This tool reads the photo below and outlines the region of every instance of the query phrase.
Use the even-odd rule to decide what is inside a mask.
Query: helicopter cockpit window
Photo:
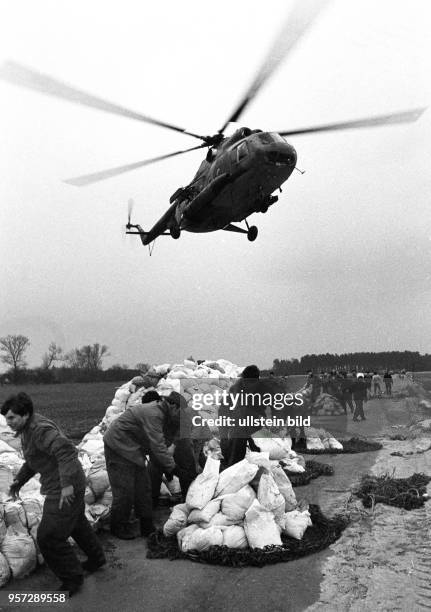
[[[246,142],[243,142],[238,145],[236,150],[237,152],[237,162],[239,162],[246,157],[247,157],[248,153],[248,149],[247,144]]]
[[[272,144],[274,141],[274,139],[271,134],[267,133],[264,132],[264,133],[259,134],[258,137],[260,141],[263,144]]]

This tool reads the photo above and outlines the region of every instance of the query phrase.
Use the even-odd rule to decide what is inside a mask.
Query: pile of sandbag
[[[345,413],[339,401],[333,396],[329,394],[325,393],[321,393],[316,399],[312,406],[312,410],[313,414],[331,416],[341,415]]]
[[[254,453],[249,451],[246,458],[219,473],[220,461],[209,456],[203,471],[190,486],[185,503],[175,506],[164,526],[163,531],[165,536],[176,536],[179,548],[183,552],[202,552],[213,546],[226,546],[234,549],[257,548],[273,545],[282,545],[281,534],[284,533],[300,540],[311,521],[307,509],[299,510],[292,486],[279,460],[271,460],[269,452]]]
[[[33,477],[21,488],[19,501],[12,501],[9,495],[9,489],[23,462],[19,439],[7,425],[4,416],[0,415],[0,587],[6,584],[10,577],[21,578],[27,575],[35,569],[38,561],[42,564],[43,560],[38,550],[36,541],[37,529],[42,516],[44,496],[40,495],[40,485],[38,477]]]
[[[343,446],[337,439],[324,429],[319,429],[311,427],[304,428],[306,439],[306,446],[307,450],[314,451],[322,451],[328,449],[339,450],[343,450]]]

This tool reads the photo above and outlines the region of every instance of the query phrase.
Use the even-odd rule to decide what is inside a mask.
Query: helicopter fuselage
[[[185,188],[177,191],[171,199],[171,203],[176,204],[175,220],[181,230],[199,233],[219,230],[231,223],[242,221],[254,212],[263,212],[268,208],[270,195],[281,186],[290,176],[296,164],[297,155],[295,150],[283,137],[276,133],[241,128],[230,137],[225,139],[216,150],[212,150],[202,163],[192,182]]]

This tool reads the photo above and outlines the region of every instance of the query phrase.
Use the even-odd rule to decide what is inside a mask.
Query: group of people
[[[5,401],[0,410],[7,423],[20,437],[25,461],[10,486],[10,495],[16,499],[22,486],[37,473],[40,473],[41,493],[46,496],[42,516],[37,533],[37,543],[47,565],[61,581],[60,590],[69,592],[70,597],[79,590],[84,581],[84,572],[94,572],[106,563],[103,549],[85,515],[84,497],[86,480],[75,446],[53,421],[35,412],[31,398],[26,393],[20,392]],[[188,423],[182,396],[175,392],[163,398],[153,389],[142,395],[142,401],[133,403],[110,425],[104,437],[106,467],[112,491],[111,534],[123,539],[136,538],[136,521],[138,521],[141,536],[147,536],[155,530],[152,517],[153,507],[157,503],[163,474],[168,482],[176,475],[179,479],[183,497],[197,474],[197,470],[191,437],[187,432]],[[82,564],[69,542],[70,536],[88,557]]]
[[[306,386],[311,388],[311,400],[313,403],[322,392],[327,393],[337,398],[341,404],[346,415],[348,407],[353,415],[353,421],[366,420],[364,412],[364,402],[373,397],[382,398],[382,387],[384,381],[386,395],[391,397],[393,380],[392,374],[387,370],[382,379],[381,375],[375,370],[373,374],[368,370],[364,373],[348,372],[341,370],[315,375],[309,370]]]

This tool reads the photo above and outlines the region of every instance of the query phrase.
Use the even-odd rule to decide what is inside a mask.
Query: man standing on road
[[[392,376],[389,371],[386,371],[383,377],[386,389],[386,395],[390,397],[392,394],[392,385],[393,381]]]
[[[353,387],[353,397],[355,404],[355,411],[353,415],[353,421],[358,421],[360,416],[361,420],[366,420],[364,413],[363,405],[367,400],[367,387],[362,374],[359,374],[356,382]]]
[[[381,398],[381,393],[382,391],[381,387],[382,381],[381,376],[377,373],[379,372],[375,371],[372,377],[374,398],[375,397]]]
[[[78,458],[76,447],[60,430],[55,423],[41,415],[34,412],[31,398],[26,393],[20,393],[5,400],[0,413],[5,416],[7,423],[21,438],[22,450],[25,461],[11,485],[10,494],[15,499],[18,495],[20,488],[37,473],[40,473],[41,493],[45,498],[42,518],[37,530],[37,543],[47,565],[62,582],[59,590],[68,591],[70,596],[77,592],[83,583],[83,569],[92,572],[106,563],[103,550],[93,530],[85,516],[84,494],[85,490],[85,476]],[[86,554],[89,559],[81,564],[68,541],[69,536],[73,538],[78,545]]]

